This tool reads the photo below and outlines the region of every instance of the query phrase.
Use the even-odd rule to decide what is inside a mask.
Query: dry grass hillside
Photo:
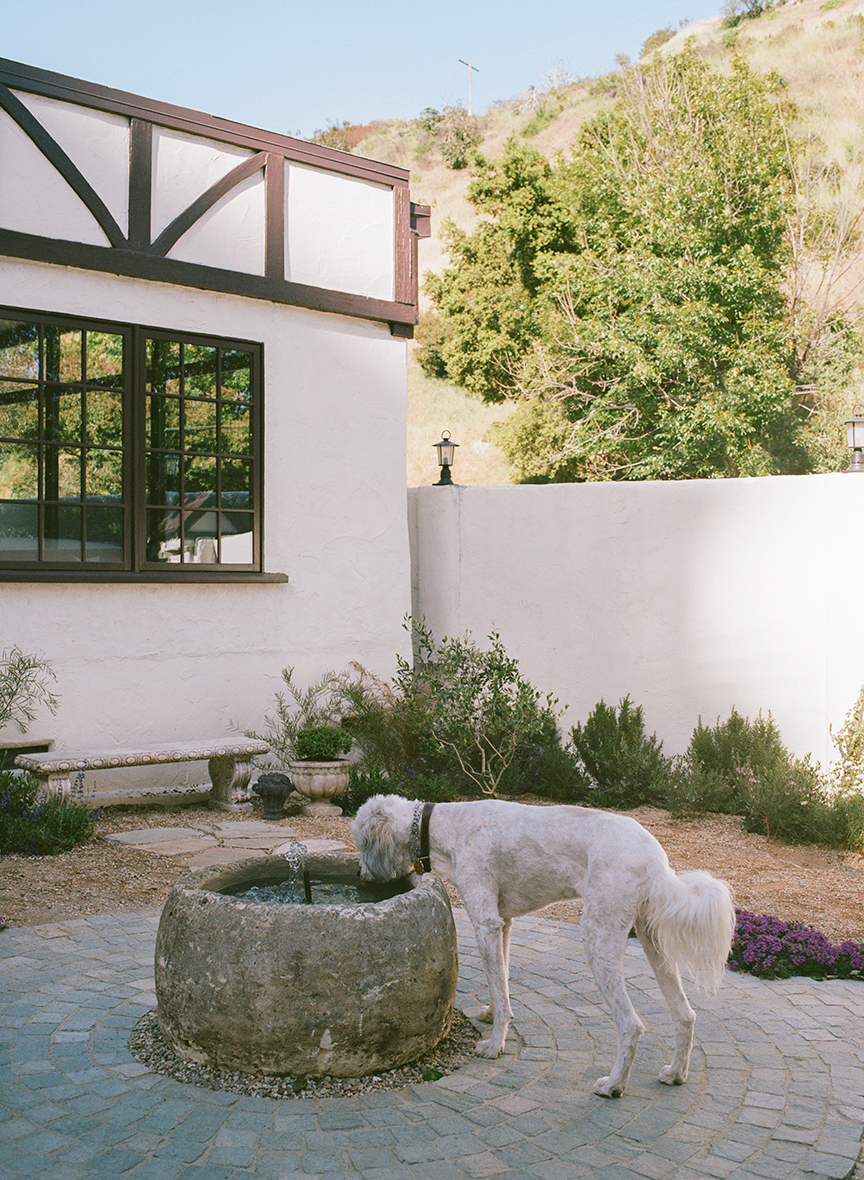
[[[691,37],[700,51],[715,67],[726,68],[739,53],[759,72],[776,71],[786,83],[785,92],[795,113],[790,133],[810,138],[817,177],[811,190],[800,195],[804,203],[827,198],[844,205],[851,222],[864,206],[864,0],[789,0],[730,28],[720,17],[683,28],[661,46],[662,54],[680,51]],[[409,388],[408,485],[435,482],[437,470],[431,446],[446,427],[460,444],[454,478],[465,484],[493,484],[510,482],[505,456],[485,438],[490,425],[507,414],[507,406],[485,406],[456,387],[425,378],[411,358]],[[440,232],[448,217],[467,230],[476,223],[476,213],[466,198],[471,171],[447,167],[433,138],[423,132],[417,121],[384,123],[353,146],[355,153],[400,165],[412,171],[412,198],[432,207],[432,237],[420,245],[420,272],[439,271],[448,263]],[[579,80],[552,78],[536,90],[496,104],[478,119],[482,140],[478,149],[489,157],[498,154],[509,136],[524,136],[551,158],[569,148],[581,125],[614,96],[616,76]],[[830,299],[845,308],[858,304],[864,285],[864,266],[853,266],[835,286]],[[821,272],[802,275],[803,288],[811,299],[820,299]]]

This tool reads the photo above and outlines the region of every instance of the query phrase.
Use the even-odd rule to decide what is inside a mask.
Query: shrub
[[[820,778],[818,771],[807,759],[790,761],[786,768],[774,768],[757,772],[748,767],[739,769],[739,793],[745,805],[745,825],[747,830],[791,843],[814,843],[856,851],[864,847],[864,797],[855,794],[833,795]]]
[[[421,312],[416,334],[418,342],[416,357],[422,371],[427,377],[438,379],[447,379],[447,366],[446,347],[448,340],[455,334],[452,323],[434,312]]]
[[[846,941],[838,947],[832,946],[825,935],[801,923],[784,921],[768,915],[755,915],[746,911],[736,911],[737,919],[728,966],[731,970],[748,972],[764,979],[784,979],[793,976],[809,976],[819,979],[829,978],[864,979],[864,944]]]
[[[386,683],[355,663],[356,679],[343,685],[344,726],[351,732],[363,752],[365,766],[379,766],[397,785],[421,777],[422,782],[447,781],[453,791],[491,795],[506,786],[508,790],[532,789],[523,785],[521,768],[528,764],[536,747],[559,743],[555,722],[557,701],[550,696],[543,697],[519,672],[517,661],[507,656],[497,632],[489,636],[491,646],[484,651],[469,637],[436,641],[424,623],[410,623],[416,652],[412,663],[398,656],[398,669],[392,683]]]
[[[716,770],[706,768],[689,753],[673,758],[670,765],[662,804],[674,815],[691,816],[712,812],[731,814],[737,813],[740,803],[736,789]]]
[[[51,855],[70,849],[93,834],[96,816],[80,798],[83,776],[79,776],[71,798],[50,797],[40,798],[38,781],[31,776],[18,774],[11,771],[1,771],[0,776],[0,854]]]
[[[477,158],[477,147],[482,140],[482,133],[477,119],[458,106],[447,106],[444,111],[436,130],[442,157],[449,168],[459,170],[473,164]]]
[[[839,755],[838,760],[831,769],[831,782],[834,789],[840,792],[861,791],[864,787],[864,687],[859,692],[855,702],[845,717],[843,726],[836,734],[830,726],[831,736]]]
[[[336,761],[350,751],[352,743],[350,735],[340,728],[334,726],[322,725],[309,728],[304,728],[299,731],[294,742],[295,753],[298,760],[307,761]]]
[[[864,770],[864,696],[862,692],[834,739],[841,757],[827,780],[808,759],[795,759],[783,744],[771,714],[765,720],[760,713],[753,723],[733,710],[729,720],[710,729],[699,720],[686,755],[673,760],[664,801],[669,810],[682,815],[711,811],[743,816],[747,830],[792,843],[814,843],[851,850],[864,849],[864,797],[858,789]]]
[[[268,743],[271,752],[259,761],[269,765],[274,762],[285,770],[296,755],[295,744],[300,730],[332,724],[340,720],[340,706],[345,678],[330,670],[304,691],[299,689],[293,679],[294,667],[287,667],[280,673],[288,694],[277,690],[275,715],[264,716],[268,727],[261,733],[249,730],[242,731],[248,737]]]
[[[378,794],[400,794],[380,770],[374,768],[364,771],[353,765],[350,770],[348,790],[338,799],[345,815],[354,815],[361,806],[370,798]]]
[[[649,737],[645,734],[642,705],[634,707],[628,695],[619,702],[618,712],[601,700],[583,725],[577,724],[571,731],[572,743],[589,786],[591,804],[603,807],[631,808],[664,798],[668,776],[669,762],[662,753],[662,744],[654,734]]]
[[[53,714],[57,708],[57,699],[49,689],[49,680],[56,680],[56,676],[48,664],[38,657],[24,654],[16,645],[9,650],[0,652],[0,729],[14,723],[22,733],[26,732],[27,724],[35,718],[37,706],[46,706]]]
[[[518,764],[505,778],[504,787],[512,794],[528,793],[567,803],[586,803],[589,799],[591,786],[572,748],[561,744],[555,726],[544,741],[533,745],[520,759]]]
[[[703,726],[701,716],[692,736],[688,751],[693,763],[722,777],[731,790],[728,801],[727,813],[743,814],[745,810],[740,794],[739,768],[746,767],[772,775],[785,773],[790,764],[790,756],[781,739],[779,731],[770,713],[765,720],[760,712],[754,722],[742,716],[733,708],[729,719],[722,723],[718,720],[714,728]]]

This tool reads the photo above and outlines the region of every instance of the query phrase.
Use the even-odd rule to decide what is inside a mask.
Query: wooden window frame
[[[263,413],[263,343],[104,320],[97,318],[0,306],[0,318],[60,328],[121,335],[124,341],[123,404],[123,561],[115,562],[56,561],[0,562],[0,581],[155,582],[174,584],[287,581],[285,574],[265,574],[263,567]],[[248,352],[251,358],[251,503],[249,512],[253,520],[253,562],[244,565],[151,562],[146,557],[146,509],[147,497],[146,450],[147,443],[146,340],[161,339],[191,345]],[[40,496],[39,533],[41,543],[44,527],[44,488]]]

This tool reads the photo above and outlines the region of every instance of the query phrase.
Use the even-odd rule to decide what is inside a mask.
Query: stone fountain
[[[249,1073],[352,1077],[398,1067],[430,1050],[450,1029],[458,969],[455,927],[447,893],[434,874],[414,875],[382,885],[359,882],[357,855],[331,853],[307,857],[299,844],[284,857],[259,858],[188,873],[173,887],[164,907],[157,934],[155,972],[159,1024],[166,1039],[180,1058],[218,1068]]]

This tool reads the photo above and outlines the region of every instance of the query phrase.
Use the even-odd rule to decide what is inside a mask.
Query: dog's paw
[[[600,1096],[611,1098],[616,1098],[621,1097],[624,1091],[623,1086],[611,1084],[611,1077],[606,1076],[598,1079],[593,1088],[594,1093]]]
[[[658,1076],[658,1080],[662,1083],[668,1085],[679,1085],[685,1083],[687,1076],[687,1071],[677,1069],[671,1064],[662,1068]]]
[[[488,1005],[477,1014],[476,1019],[477,1020],[484,1023],[493,1023],[494,1016],[491,1005]]]
[[[476,1054],[482,1057],[493,1059],[498,1057],[503,1049],[503,1045],[498,1042],[493,1036],[482,1040],[477,1043],[475,1050]]]

